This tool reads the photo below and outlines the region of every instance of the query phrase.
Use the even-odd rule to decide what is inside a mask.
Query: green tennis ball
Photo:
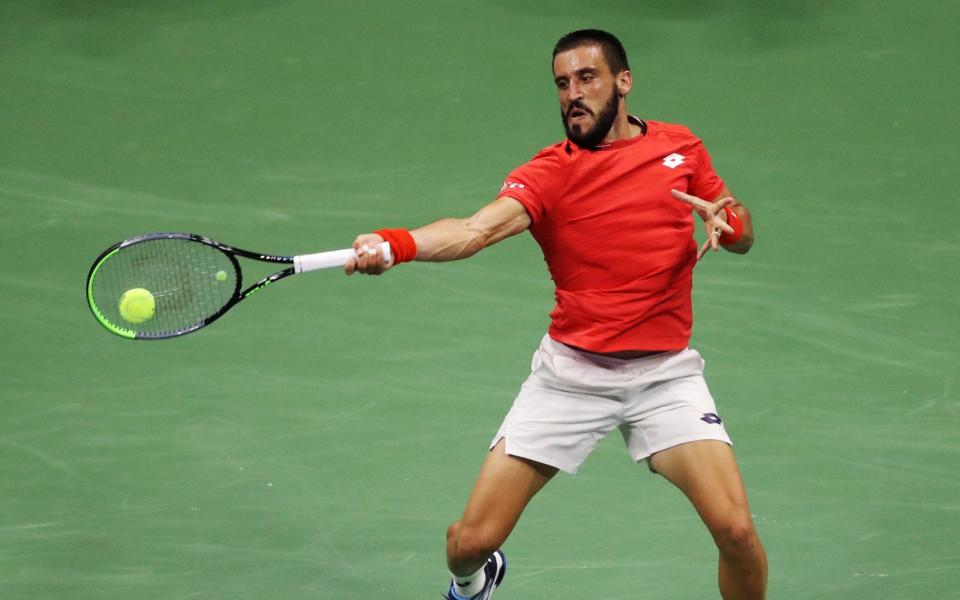
[[[150,319],[154,316],[155,308],[155,298],[151,292],[143,288],[133,288],[123,293],[119,302],[119,310],[120,314],[127,322],[137,324],[142,323]]]
[[[227,277],[227,272],[223,270],[219,270],[215,275],[216,281],[221,282],[226,281]]]

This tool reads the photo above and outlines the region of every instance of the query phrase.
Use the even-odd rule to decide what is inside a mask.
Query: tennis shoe
[[[448,592],[443,598],[446,600],[489,600],[493,595],[494,590],[499,586],[503,579],[506,571],[507,563],[506,557],[502,551],[498,549],[487,560],[484,569],[486,579],[483,588],[476,594],[468,598],[463,598],[455,593],[454,589],[454,585],[452,581]]]

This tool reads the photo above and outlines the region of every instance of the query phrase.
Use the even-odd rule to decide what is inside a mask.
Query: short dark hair
[[[559,53],[583,46],[595,44],[599,46],[611,71],[615,75],[630,68],[625,51],[620,41],[613,35],[605,31],[594,29],[582,29],[567,34],[560,38],[554,47],[553,54],[554,59]]]

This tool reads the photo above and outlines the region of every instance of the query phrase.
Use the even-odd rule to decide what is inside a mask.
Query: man
[[[766,593],[766,556],[753,524],[741,478],[729,440],[702,375],[703,361],[688,345],[692,323],[691,294],[693,266],[707,249],[745,253],[754,241],[749,211],[735,200],[715,171],[701,142],[685,127],[638,119],[627,112],[626,97],[634,84],[625,52],[616,37],[599,30],[580,30],[562,37],[553,51],[553,70],[567,141],[546,148],[509,175],[496,199],[467,219],[444,219],[412,231],[393,229],[357,236],[354,245],[359,257],[346,265],[346,273],[379,274],[405,261],[446,261],[467,258],[490,245],[529,229],[543,250],[557,292],[550,328],[534,356],[533,369],[492,443],[462,518],[448,527],[447,558],[452,577],[448,599],[489,599],[504,577],[507,562],[500,548],[531,498],[560,470],[574,473],[602,436],[619,427],[631,456],[674,484],[689,498],[712,535],[719,550],[719,589],[724,599],[761,599]],[[693,210],[702,218],[709,238],[698,253],[693,237]],[[395,257],[388,264],[375,246],[386,239]]]

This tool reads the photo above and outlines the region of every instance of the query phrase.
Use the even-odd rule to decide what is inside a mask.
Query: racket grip
[[[306,272],[321,269],[335,268],[344,266],[350,259],[359,257],[353,248],[339,250],[329,251],[298,256],[294,256],[294,267],[296,273]],[[389,242],[383,242],[378,246],[382,251],[385,262],[390,262],[392,258]]]

